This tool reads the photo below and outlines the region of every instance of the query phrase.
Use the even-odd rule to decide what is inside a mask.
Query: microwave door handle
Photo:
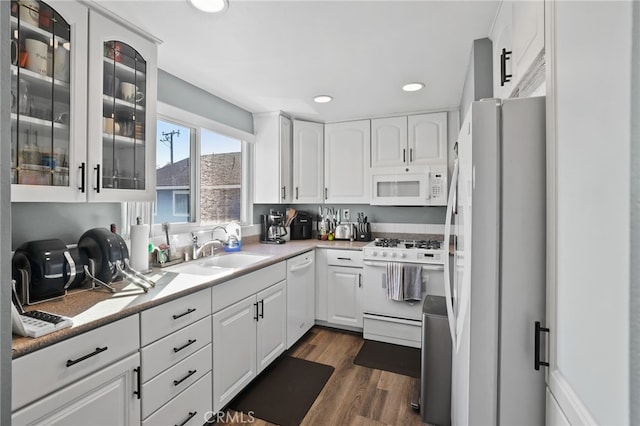
[[[429,169],[426,174],[426,200],[430,200],[431,196],[431,170]]]

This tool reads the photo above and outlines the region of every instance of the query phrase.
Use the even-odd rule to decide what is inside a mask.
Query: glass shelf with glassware
[[[145,109],[144,105],[137,103],[129,102],[119,98],[103,94],[103,103],[108,106],[111,105],[116,107],[125,108],[129,110],[135,110],[143,113]]]
[[[71,147],[70,109],[71,103],[70,70],[71,27],[59,13],[45,2],[34,0],[12,0],[11,5],[11,31],[10,35],[11,61],[9,70],[11,75],[11,183],[20,185],[69,186],[69,169],[68,154]]]

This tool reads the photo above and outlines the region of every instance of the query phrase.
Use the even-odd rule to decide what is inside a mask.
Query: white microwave
[[[408,167],[378,168],[372,170],[372,196],[371,205],[416,206],[447,206],[448,172],[446,165],[434,165],[432,166]]]

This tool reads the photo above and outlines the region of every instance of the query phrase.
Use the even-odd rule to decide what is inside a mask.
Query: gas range
[[[444,264],[445,251],[443,247],[443,241],[435,240],[410,240],[388,239],[376,239],[364,247],[363,252],[364,260],[375,261],[384,261],[403,262],[433,264]]]

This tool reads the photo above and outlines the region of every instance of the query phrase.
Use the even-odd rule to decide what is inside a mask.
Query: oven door
[[[379,315],[388,317],[421,321],[422,317],[422,301],[406,302],[391,300],[387,298],[386,279],[386,270],[387,262],[365,260],[364,263],[364,290],[363,313],[368,314]],[[444,295],[444,265],[422,264],[423,273],[423,283],[422,300],[427,294],[438,295]]]

